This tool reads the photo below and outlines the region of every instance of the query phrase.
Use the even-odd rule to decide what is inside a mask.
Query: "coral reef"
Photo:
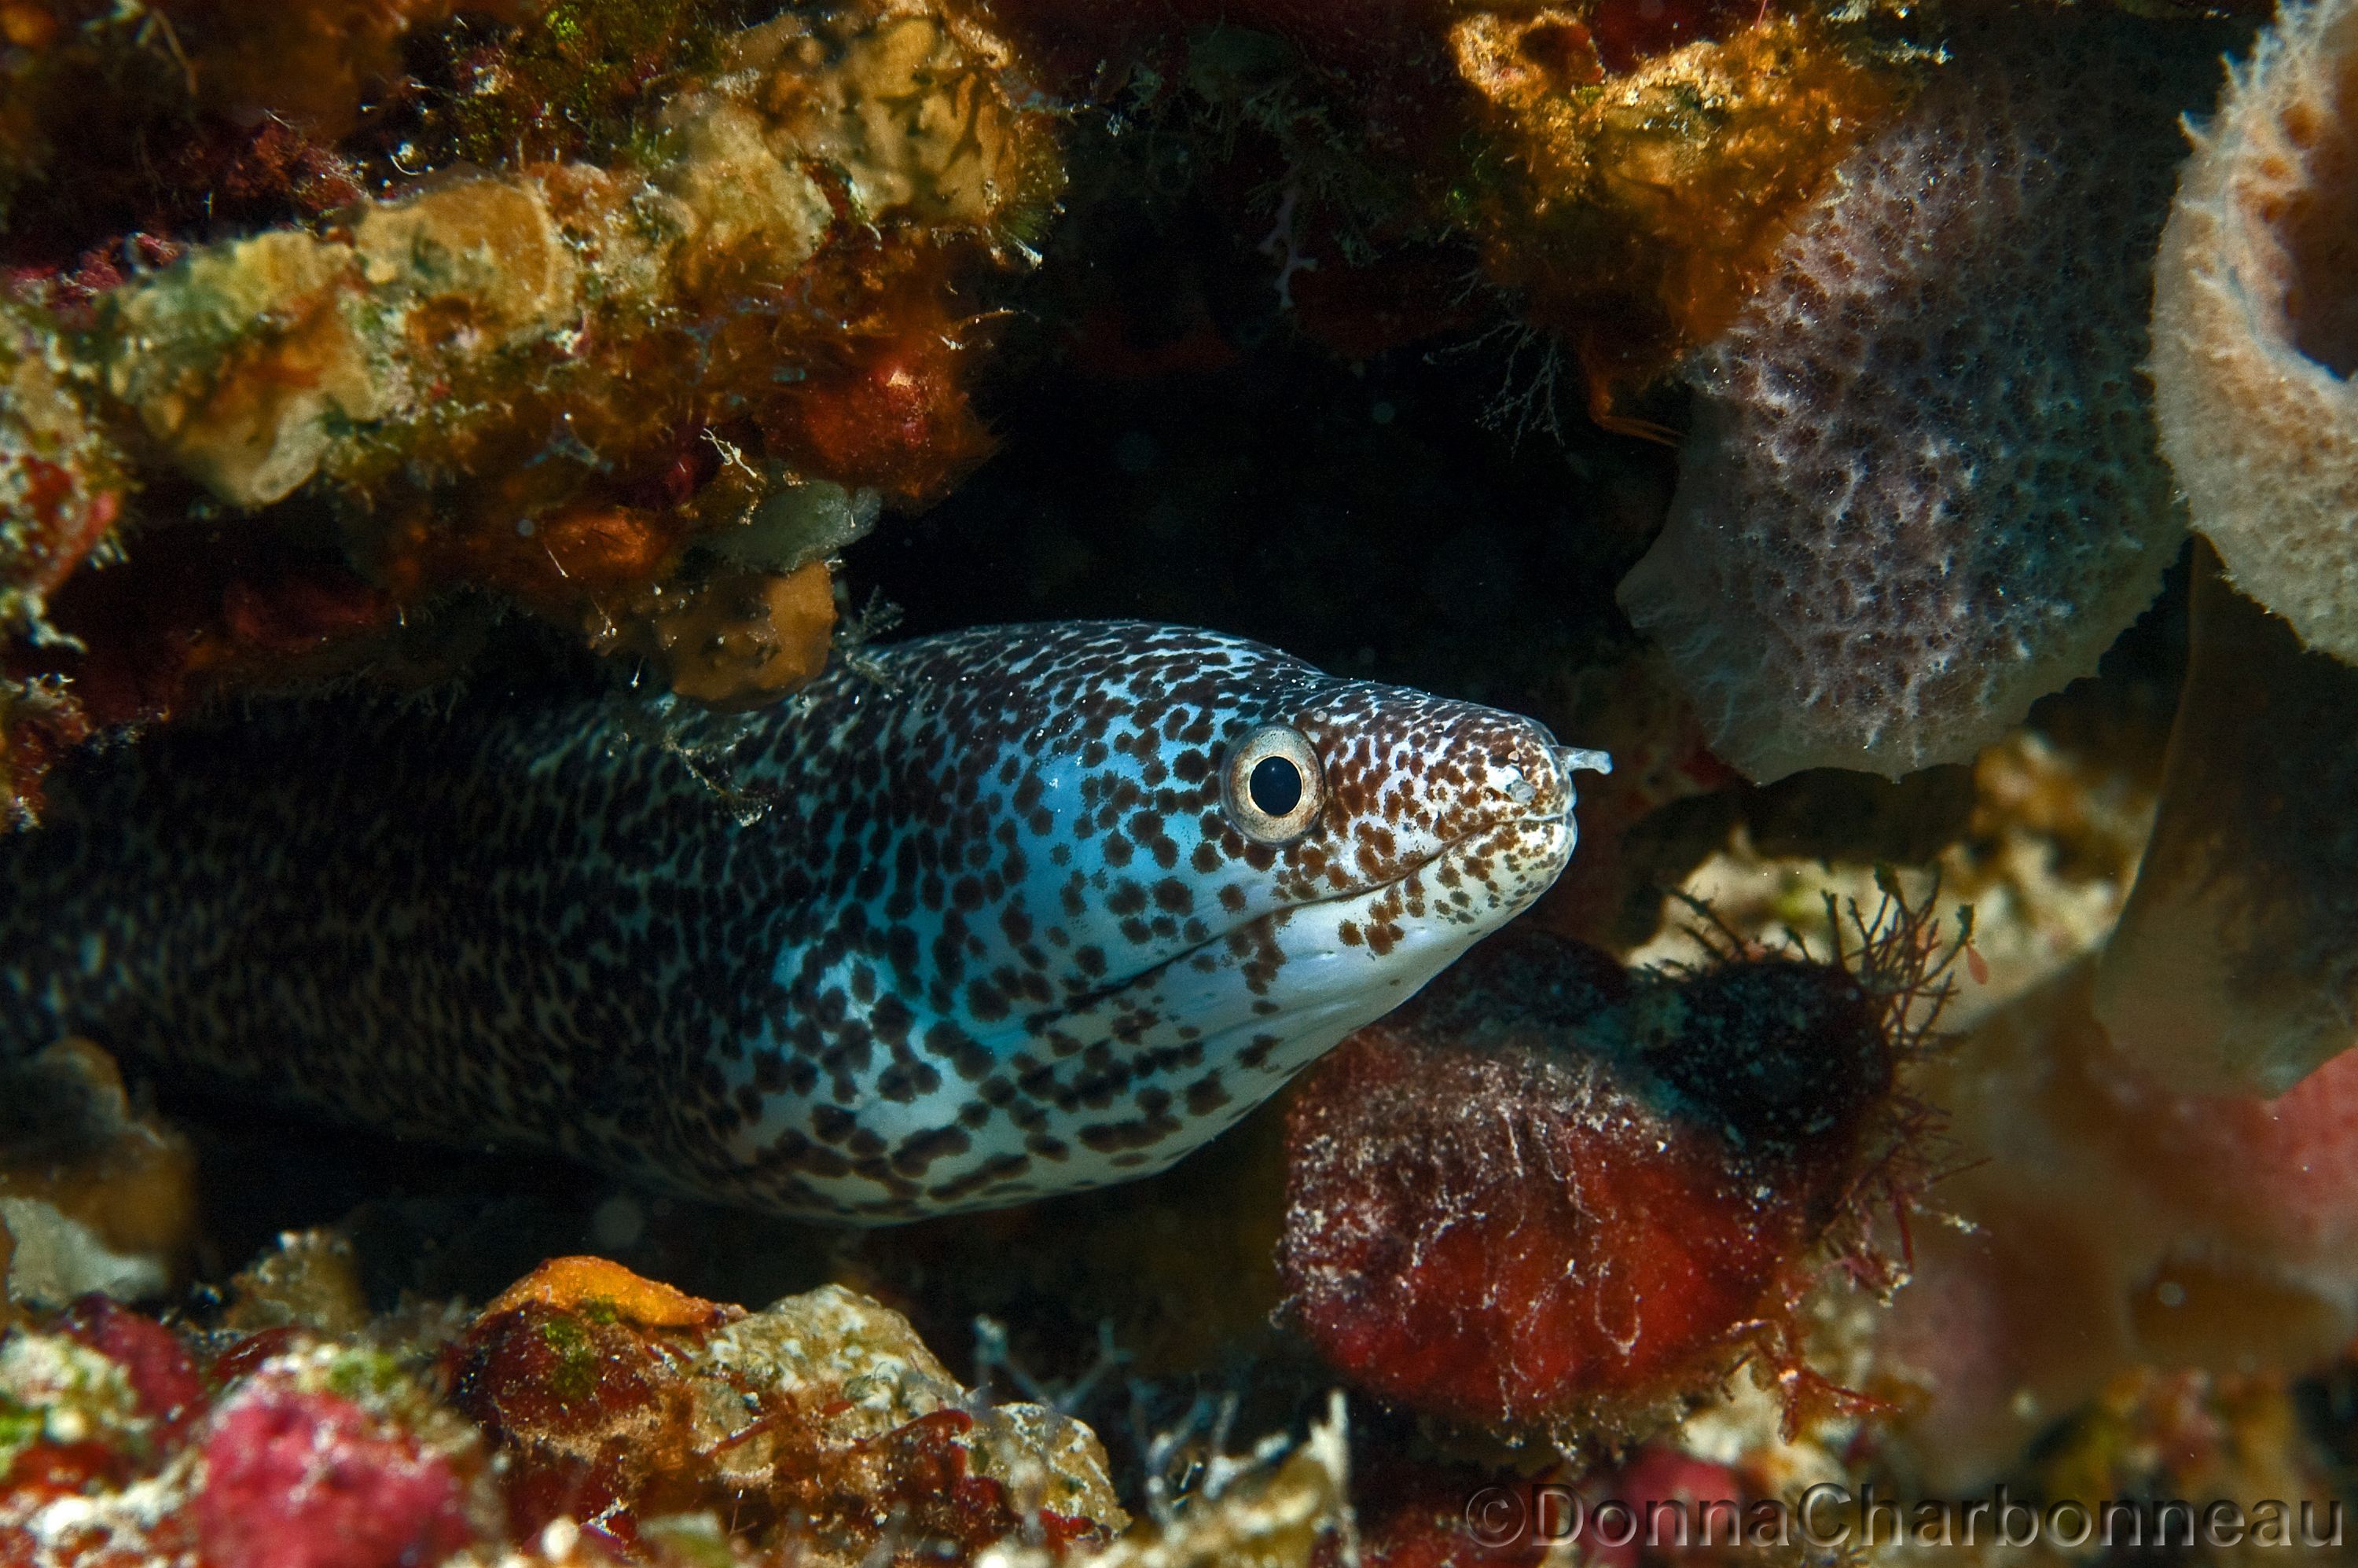
[[[816,19],[795,14],[724,41],[719,74],[671,94],[644,131],[652,145],[642,165],[554,164],[494,178],[453,178],[395,200],[369,203],[323,235],[287,228],[191,253],[171,268],[97,299],[104,381],[174,465],[235,506],[278,502],[315,475],[387,506],[386,486],[405,469],[449,474],[514,467],[541,453],[557,470],[501,499],[510,525],[557,510],[592,470],[630,470],[693,416],[749,418],[838,467],[835,476],[922,495],[940,480],[900,470],[955,458],[940,352],[893,344],[879,362],[843,353],[841,318],[798,347],[794,313],[774,305],[658,380],[685,339],[678,318],[710,319],[747,294],[795,282],[849,314],[891,287],[925,292],[924,254],[957,233],[991,234],[1010,202],[1038,199],[1054,178],[1040,124],[1012,105],[993,40],[936,12],[850,7]],[[849,358],[854,407],[821,416],[853,425],[891,421],[851,442],[813,428],[812,396],[789,372],[835,372]],[[838,199],[849,224],[901,232],[900,254],[861,251],[832,278],[798,276],[837,236]],[[938,322],[918,316],[894,330],[913,341]],[[935,441],[891,445],[911,423]],[[806,170],[836,170],[833,191]]]
[[[2131,1497],[2266,1499],[2250,1510],[2240,1553],[2222,1550],[2215,1560],[2234,1563],[2293,1546],[2305,1557],[2329,1558],[2334,1545],[2325,1526],[2337,1499],[2334,1477],[2319,1454],[2301,1440],[2297,1390],[2281,1379],[2140,1369],[2112,1380],[2085,1411],[2077,1413],[2039,1456],[2035,1474],[2045,1496],[2096,1506],[2100,1499]]]
[[[1906,57],[1854,14],[1816,6],[1767,8],[1712,0],[1605,0],[1565,5],[1455,5],[1433,0],[1357,6],[1316,0],[1087,5],[1065,0],[1017,0],[996,10],[1067,92],[1120,103],[1218,171],[1222,213],[1271,265],[1280,306],[1303,333],[1352,360],[1482,324],[1496,307],[1468,305],[1476,270],[1521,317],[1509,330],[1541,348],[1550,404],[1559,351],[1569,347],[1591,408],[1617,425],[1644,426],[1617,411],[1688,350],[1717,334],[1763,270],[1779,232],[1863,135],[1905,99],[1914,79]],[[1525,406],[1512,417],[1554,421],[1554,408]]]
[[[460,1478],[449,1457],[426,1446],[417,1436],[335,1392],[257,1377],[213,1413],[200,1454],[205,1478],[192,1508],[195,1543],[208,1557],[272,1568],[329,1568],[434,1561],[467,1544],[477,1532],[468,1517]]]
[[[35,313],[0,300],[0,648],[24,638],[51,637],[46,620],[47,598],[104,541],[123,513],[127,483],[117,455],[69,382],[69,353],[59,333]],[[0,668],[0,829],[17,825],[38,807],[38,779],[56,754],[87,738],[88,725],[56,682],[20,677]]]
[[[750,1539],[788,1531],[853,1560],[874,1544],[881,1521],[968,1555],[1022,1528],[1062,1541],[1099,1538],[1127,1523],[1104,1476],[1102,1454],[1087,1430],[1036,1406],[968,1411],[964,1393],[897,1314],[835,1286],[750,1314],[686,1297],[607,1263],[558,1260],[493,1303],[444,1355],[455,1405],[481,1423],[508,1460],[503,1482],[514,1529],[535,1532],[561,1516],[622,1542],[634,1539],[641,1518],[726,1506]]]
[[[17,1413],[0,1491],[0,1557],[30,1563],[131,1563],[189,1554],[279,1568],[377,1568],[438,1560],[490,1532],[498,1513],[486,1453],[476,1433],[426,1391],[414,1363],[365,1345],[247,1339],[206,1356],[152,1321],[94,1299],[41,1330],[19,1327],[0,1344],[0,1398]]]
[[[2281,1094],[2358,1042],[2358,827],[2349,805],[2358,795],[2358,670],[2302,645],[2293,628],[2244,597],[2214,569],[2202,570],[2195,589],[2192,662],[2169,753],[2158,819],[2128,903],[2101,967],[2095,1009],[2113,1036],[2154,1078],[2182,1092],[2237,1096]]]
[[[2358,366],[2358,294],[2350,282],[2353,225],[2358,217],[2358,112],[2351,74],[2358,66],[2358,8],[2333,1],[2288,5],[2231,79],[2216,115],[2196,137],[2157,258],[2151,369],[2161,447],[2187,496],[2193,524],[2214,543],[2235,586],[2288,621],[2307,644],[2358,664],[2358,546],[2350,521],[2358,505],[2358,394],[2348,378]]]
[[[1695,973],[1629,975],[1600,953],[1533,930],[1494,939],[1398,1013],[1354,1036],[1299,1094],[1288,1116],[1288,1213],[1279,1257],[1292,1315],[1319,1351],[1354,1381],[1399,1402],[1474,1427],[1609,1452],[1715,1388],[1747,1357],[1800,1386],[1793,1313],[1816,1263],[1904,1160],[1909,1119],[1892,1096],[1910,1017],[1942,966],[1917,916],[1886,906],[1891,925],[1860,927],[1879,995],[1841,966],[1736,952]]]
[[[403,80],[406,45],[460,8],[450,0],[310,0],[287,5],[264,0],[166,0],[125,7],[93,0],[18,0],[6,10],[8,113],[0,118],[0,215],[18,256],[108,228],[160,231],[194,217],[243,220],[292,196],[316,210],[357,195],[354,161],[331,150],[365,118],[368,101]],[[539,0],[471,0],[464,9],[488,23],[514,20],[555,8]],[[87,114],[91,103],[106,103],[109,114]]]
[[[247,1333],[297,1326],[330,1335],[350,1335],[366,1327],[370,1316],[352,1243],[340,1232],[327,1228],[281,1232],[275,1246],[230,1280],[230,1305],[222,1314],[222,1326]]]
[[[872,522],[880,497],[914,505],[935,498],[990,445],[964,390],[980,329],[957,282],[1022,247],[1061,178],[1052,131],[1006,46],[962,11],[882,0],[795,13],[726,36],[669,15],[626,26],[605,6],[558,5],[514,36],[474,68],[495,87],[467,114],[421,126],[449,168],[238,239],[156,242],[143,268],[33,269],[16,280],[0,361],[15,394],[0,421],[0,493],[15,503],[0,537],[0,633],[15,643],[0,719],[14,809],[33,812],[40,767],[87,728],[158,717],[209,688],[336,675],[383,657],[410,620],[461,589],[487,591],[654,665],[679,692],[728,707],[763,703],[817,673],[835,619],[823,562]],[[488,114],[554,88],[558,69],[607,134],[560,142]],[[365,35],[308,86],[341,102],[379,73]],[[191,574],[178,536],[227,513],[257,513]],[[498,124],[514,132],[506,168],[467,168],[464,153]],[[57,593],[97,549],[128,557],[111,580]],[[577,10],[598,23],[554,55],[534,51]],[[372,12],[385,39],[447,9]],[[330,139],[347,127],[326,108],[293,120]],[[600,71],[640,82],[668,72],[664,94],[624,92]],[[263,7],[227,21],[268,27]]]
[[[1289,1453],[1264,1444],[1263,1450],[1276,1463],[1245,1464],[1216,1452],[1187,1509],[1172,1509],[1098,1552],[1073,1552],[1061,1560],[1095,1568],[1221,1568],[1236,1563],[1257,1568],[1305,1568],[1329,1561],[1336,1542],[1348,1550],[1352,1520],[1347,1498],[1348,1461],[1343,1405],[1338,1398],[1330,1402],[1325,1420],[1312,1426],[1304,1441]],[[987,1557],[991,1568],[1040,1568],[1055,1560],[1044,1546],[1001,1543]]]
[[[0,408],[0,503],[10,522],[0,533],[0,629],[13,635],[40,625],[47,598],[101,542],[122,514],[126,482],[114,453],[70,381],[73,370],[62,334],[30,310],[0,305],[0,373],[8,393]]]
[[[1758,780],[1824,765],[1897,774],[1967,758],[2020,719],[2035,698],[2083,674],[2152,598],[2183,526],[2153,441],[2142,361],[2151,248],[2165,216],[2179,110],[2201,101],[2216,35],[2075,7],[1966,22],[1943,42],[1951,57],[1904,114],[1835,169],[1831,187],[1790,229],[1763,285],[1696,369],[1697,408],[1668,524],[1620,592],[1633,621],[1661,641],[1722,756]]]
[[[796,907],[743,875],[741,822],[792,808],[744,772],[753,708],[804,713],[827,664],[866,713],[903,681],[870,634],[1135,615],[1256,637],[1325,669],[1526,714],[1617,765],[1583,787],[1578,852],[1537,909],[1195,1154],[1139,1183],[856,1234],[702,1203],[514,1150],[427,1147],[185,1082],[121,1038],[63,1041],[0,1078],[0,1566],[1204,1568],[1815,1562],[1796,1544],[1550,1543],[1531,1528],[1568,1504],[1772,1518],[1822,1482],[1913,1498],[2349,1500],[2358,1454],[2358,1162],[2350,508],[2351,0],[2293,5],[2229,84],[2168,210],[2180,110],[2201,114],[2259,5],[1494,0],[0,0],[0,828],[59,838],[99,746],[168,773],[219,728],[283,781],[330,749],[341,686],[384,711],[570,702],[662,760],[680,795],[618,794],[650,821],[717,805],[727,885],[557,903],[519,930],[535,954],[610,927],[693,951],[704,914]],[[250,825],[222,840],[227,863],[290,857],[289,957],[222,1005],[262,1031],[306,986],[389,953],[330,865],[389,820],[309,797],[321,857]],[[620,819],[567,787],[516,844],[443,835],[538,876]],[[34,911],[65,979],[154,958],[141,914],[93,946]],[[426,997],[473,1074],[499,965]],[[758,983],[646,989],[663,1025],[767,1006]],[[1842,1562],[2062,1563],[1947,1537]],[[114,809],[94,840],[142,844],[194,818]],[[468,908],[484,884],[427,859],[393,868]],[[646,977],[635,951],[575,1016],[602,1018]],[[165,903],[188,860],[155,856],[129,902]],[[870,765],[862,741],[795,775],[827,786]],[[2249,1541],[2200,1563],[2306,1560]]]

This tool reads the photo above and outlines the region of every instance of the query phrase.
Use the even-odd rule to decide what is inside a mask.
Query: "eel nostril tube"
[[[1551,755],[1560,772],[1568,774],[1583,771],[1609,774],[1612,771],[1612,760],[1608,754],[1601,751],[1558,746],[1551,748]]]

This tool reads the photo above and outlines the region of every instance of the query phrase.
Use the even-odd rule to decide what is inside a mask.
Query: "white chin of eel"
[[[588,698],[556,708],[502,702],[266,707],[222,729],[173,730],[68,771],[44,826],[0,845],[0,871],[20,892],[0,922],[0,1054],[80,1033],[131,1055],[223,1075],[351,1120],[454,1141],[538,1143],[669,1188],[781,1212],[885,1224],[1096,1186],[1159,1171],[1232,1124],[1343,1037],[1390,1011],[1548,889],[1574,849],[1573,773],[1610,765],[1521,717],[1401,688],[1331,676],[1269,647],[1210,633],[1126,622],[984,628],[882,648],[761,713],[724,717]]]

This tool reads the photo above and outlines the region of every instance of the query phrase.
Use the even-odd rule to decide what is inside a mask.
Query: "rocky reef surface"
[[[330,1124],[79,1035],[0,1068],[0,1566],[577,1564],[1346,1565],[2347,1561],[2358,1525],[2358,568],[2350,380],[2358,282],[2358,27],[2348,5],[1453,0],[0,0],[0,834],[36,834],[57,791],[171,727],[236,726],[250,701],[406,705],[664,700],[720,729],[903,632],[1115,617],[1247,634],[1322,667],[1526,713],[1614,766],[1580,783],[1578,849],[1540,904],[1171,1171],[1107,1188],[866,1232],[705,1205],[537,1155]],[[362,890],[320,887],[322,926],[360,917]]]

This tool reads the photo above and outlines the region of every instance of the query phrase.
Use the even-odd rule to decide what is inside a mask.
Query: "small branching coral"
[[[1898,1070],[1926,1048],[1970,933],[1944,936],[1928,904],[1911,905],[1893,890],[1873,914],[1849,912],[1855,940],[1829,963],[1708,933],[1709,963],[1630,974],[1601,953],[1528,927],[1490,941],[1402,1011],[1349,1040],[1307,1086],[1289,1113],[1288,1209],[1281,1252],[1292,1321],[1346,1377],[1405,1407],[1501,1435],[1606,1453],[1637,1441],[1751,1361],[1783,1387],[1790,1411],[1844,1398],[1802,1364],[1794,1312],[1829,1258],[1862,1285],[1887,1292],[1898,1271],[1867,1245],[1866,1221],[1912,1198],[1928,1115],[1899,1088]]]

